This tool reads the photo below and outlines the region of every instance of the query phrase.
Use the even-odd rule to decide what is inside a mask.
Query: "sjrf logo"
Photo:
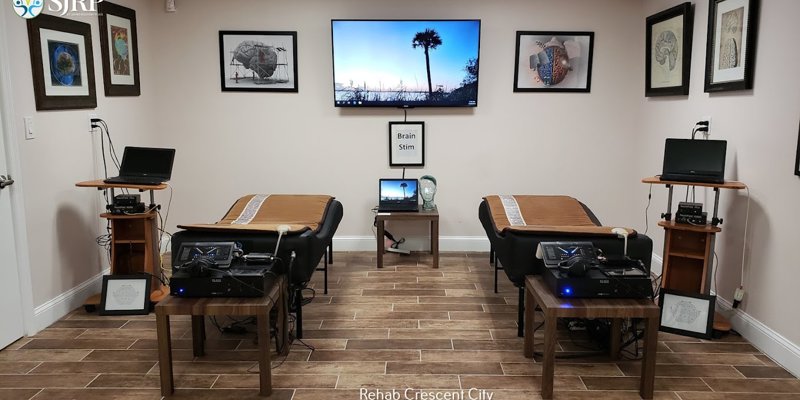
[[[15,12],[20,16],[26,19],[30,19],[35,17],[39,15],[43,10],[44,0],[12,0],[12,2]]]
[[[47,0],[47,10],[61,16],[69,14],[74,15],[85,15],[96,14],[97,10],[97,5],[104,0]],[[11,0],[15,11],[20,16],[27,19],[36,18],[45,8],[45,0]]]

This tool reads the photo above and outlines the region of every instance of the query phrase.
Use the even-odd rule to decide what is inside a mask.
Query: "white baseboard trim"
[[[34,308],[33,326],[34,332],[27,332],[27,336],[31,336],[51,325],[76,308],[82,306],[85,300],[90,296],[100,292],[102,287],[102,276],[111,272],[108,268],[99,274],[94,276],[86,281],[39,306]]]
[[[750,342],[750,343],[783,367],[795,376],[800,378],[800,347],[772,329],[740,309],[733,309],[731,303],[722,297],[717,296],[716,303],[719,309],[724,312],[729,319],[734,329]]]
[[[663,270],[663,258],[653,253],[651,259],[651,273],[656,275],[657,276],[661,275]]]
[[[489,251],[490,246],[488,238],[479,236],[445,236],[439,238],[439,247],[440,251]],[[334,236],[333,241],[333,245],[334,251],[375,251],[376,247],[376,240],[374,236]],[[416,251],[429,250],[429,241],[425,238],[407,238],[405,243],[401,244],[401,248]]]

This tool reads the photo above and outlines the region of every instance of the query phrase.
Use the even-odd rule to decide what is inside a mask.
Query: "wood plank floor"
[[[322,295],[322,272],[316,272],[311,286],[317,290],[315,300],[304,308],[304,342],[316,348],[313,352],[296,341],[286,359],[273,359],[273,399],[314,400],[341,399],[358,400],[361,388],[399,391],[399,399],[404,399],[403,390],[408,387],[429,392],[454,392],[474,388],[474,400],[539,399],[541,364],[522,357],[522,340],[516,337],[516,290],[501,271],[499,294],[493,293],[493,272],[486,253],[442,253],[439,270],[431,269],[430,255],[386,255],[386,269],[376,270],[374,253],[336,253],[329,271],[329,295]],[[154,315],[106,317],[86,313],[81,307],[33,337],[21,339],[0,352],[0,400],[23,399],[108,399],[131,400],[160,398]],[[661,333],[659,338],[656,386],[656,399],[710,400],[767,398],[781,400],[800,399],[800,382],[737,335],[712,342]],[[253,334],[221,334],[208,322],[207,356],[192,358],[190,320],[177,318],[172,322],[176,399],[257,399],[257,350]],[[590,351],[594,345],[583,333],[561,330],[558,353],[578,357],[557,359],[555,386],[556,399],[636,399],[640,362],[626,360],[613,362]]]

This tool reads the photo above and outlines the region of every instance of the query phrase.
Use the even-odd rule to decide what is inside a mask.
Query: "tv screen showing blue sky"
[[[382,180],[380,183],[380,192],[381,200],[387,201],[396,200],[402,200],[412,198],[415,194],[417,190],[417,180]]]
[[[337,90],[355,87],[376,92],[401,89],[411,91],[428,91],[428,81],[424,48],[420,46],[413,48],[412,43],[416,34],[427,29],[435,30],[441,40],[441,44],[429,50],[430,72],[433,89],[449,92],[461,86],[467,74],[465,70],[471,59],[477,59],[479,51],[480,20],[440,21],[356,21],[334,20],[332,24],[333,46],[334,80]]]

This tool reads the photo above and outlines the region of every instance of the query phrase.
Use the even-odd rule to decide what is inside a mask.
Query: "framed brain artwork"
[[[645,97],[658,96],[688,95],[690,70],[693,19],[692,6],[688,1],[679,5],[650,16],[646,20],[646,78]]]
[[[517,31],[516,43],[514,92],[590,92],[593,49],[594,39],[594,32],[550,31]]]

